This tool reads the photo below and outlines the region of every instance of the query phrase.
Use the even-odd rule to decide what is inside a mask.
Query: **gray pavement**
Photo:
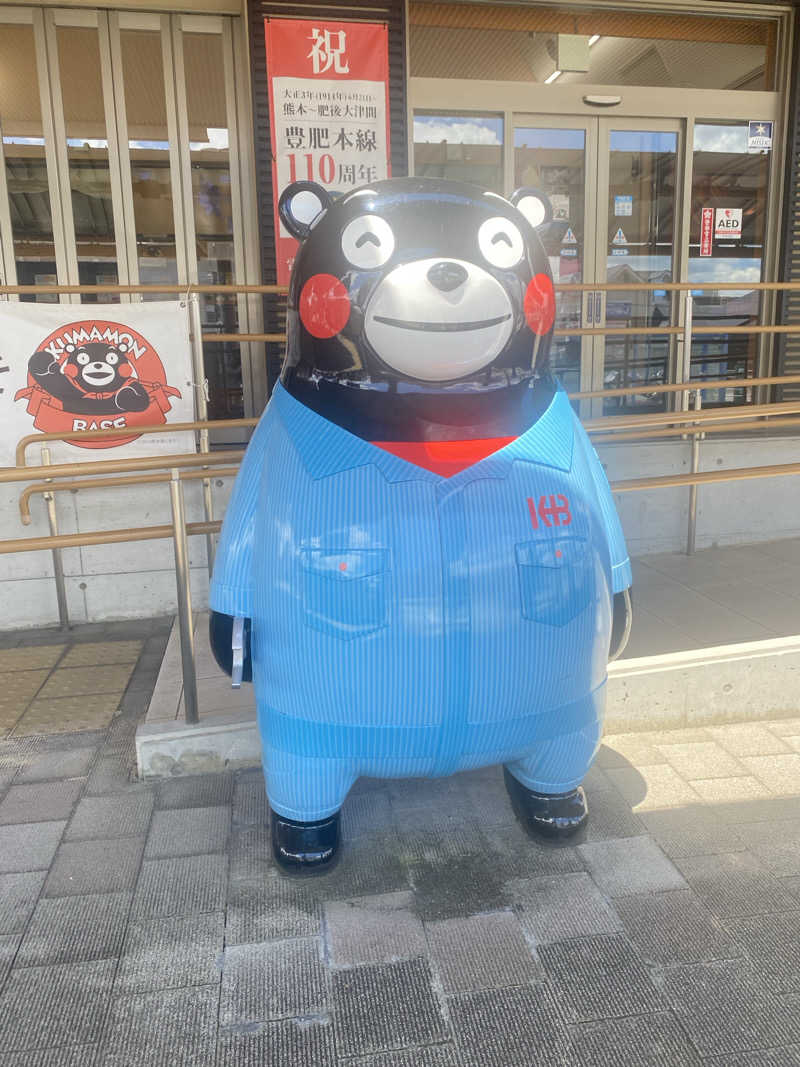
[[[296,1067],[650,1067],[791,1067],[800,1061],[800,719],[608,737],[586,782],[592,820],[582,839],[558,848],[533,843],[516,826],[497,767],[435,781],[358,781],[343,812],[346,843],[338,870],[312,881],[285,881],[270,862],[264,786],[259,771],[136,782],[133,735],[147,704],[167,635],[167,619],[147,623],[81,628],[66,640],[56,632],[0,637],[0,648],[68,646],[36,658],[37,685],[72,694],[43,699],[73,701],[78,682],[62,672],[93,670],[93,647],[103,645],[104,663],[126,658],[135,640],[142,646],[110,722],[98,729],[25,734],[25,720],[55,722],[53,707],[37,712],[34,684],[16,688],[25,707],[0,743],[0,1063],[3,1067],[217,1065]],[[25,656],[11,656],[15,672],[25,669]],[[106,645],[128,642],[115,658]]]

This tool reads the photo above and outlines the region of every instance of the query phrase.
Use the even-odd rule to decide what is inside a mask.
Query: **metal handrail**
[[[128,438],[134,435],[147,435],[156,433],[211,430],[255,426],[259,421],[257,417],[214,420],[203,420],[131,427],[62,432],[44,432],[27,434],[18,441],[15,454],[16,465],[23,468],[26,464],[25,455],[28,445],[58,440],[63,441],[116,437]]]
[[[140,457],[119,460],[76,463],[55,464],[46,468],[48,477],[70,477],[74,475],[124,473],[128,472],[186,467],[210,467],[225,463],[239,462],[245,454],[243,449],[204,453],[187,453]],[[0,468],[0,484],[24,481],[29,480],[33,477],[41,477],[42,468],[16,467]]]
[[[760,418],[800,412],[800,401],[787,401],[769,404],[741,406],[732,410],[717,408],[698,413],[682,412],[663,412],[609,416],[583,421],[583,425],[587,432],[593,434],[611,434],[617,429],[622,429],[666,426],[682,422],[708,422]]]
[[[104,477],[68,480],[55,483],[49,481],[32,483],[20,493],[19,504],[20,515],[23,526],[32,524],[30,509],[30,500],[33,495],[57,491],[78,491],[82,489],[108,488],[167,482],[171,480],[172,474],[168,472],[156,472],[145,474],[135,474],[125,478],[113,477]],[[208,470],[186,470],[180,469],[179,476],[181,481],[201,480],[208,477]],[[224,467],[214,469],[213,474],[215,479],[234,477],[238,474],[239,467]]]

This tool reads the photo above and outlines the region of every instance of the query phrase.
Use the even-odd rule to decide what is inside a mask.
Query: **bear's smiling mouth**
[[[404,329],[435,332],[457,332],[477,330],[497,326],[511,318],[511,313],[482,321],[459,322],[432,322],[412,320],[404,320],[375,315],[373,321],[381,324]]]

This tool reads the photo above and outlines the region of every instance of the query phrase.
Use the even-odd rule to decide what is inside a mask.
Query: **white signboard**
[[[192,433],[170,434],[169,423],[194,420],[194,391],[187,307],[176,301],[133,304],[83,305],[0,302],[0,465],[14,466],[17,440],[33,432],[66,432],[91,429],[131,429],[130,436],[93,438],[78,445],[57,441],[49,443],[53,462],[108,459],[128,455],[194,451]],[[164,433],[136,434],[136,426],[164,424]]]
[[[715,227],[714,234],[715,238],[720,238],[739,239],[742,235],[742,208],[717,208],[715,212]]]

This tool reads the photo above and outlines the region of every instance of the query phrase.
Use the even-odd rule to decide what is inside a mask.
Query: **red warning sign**
[[[712,249],[714,225],[714,210],[710,207],[703,207],[701,214],[700,257],[710,257],[712,254]]]

